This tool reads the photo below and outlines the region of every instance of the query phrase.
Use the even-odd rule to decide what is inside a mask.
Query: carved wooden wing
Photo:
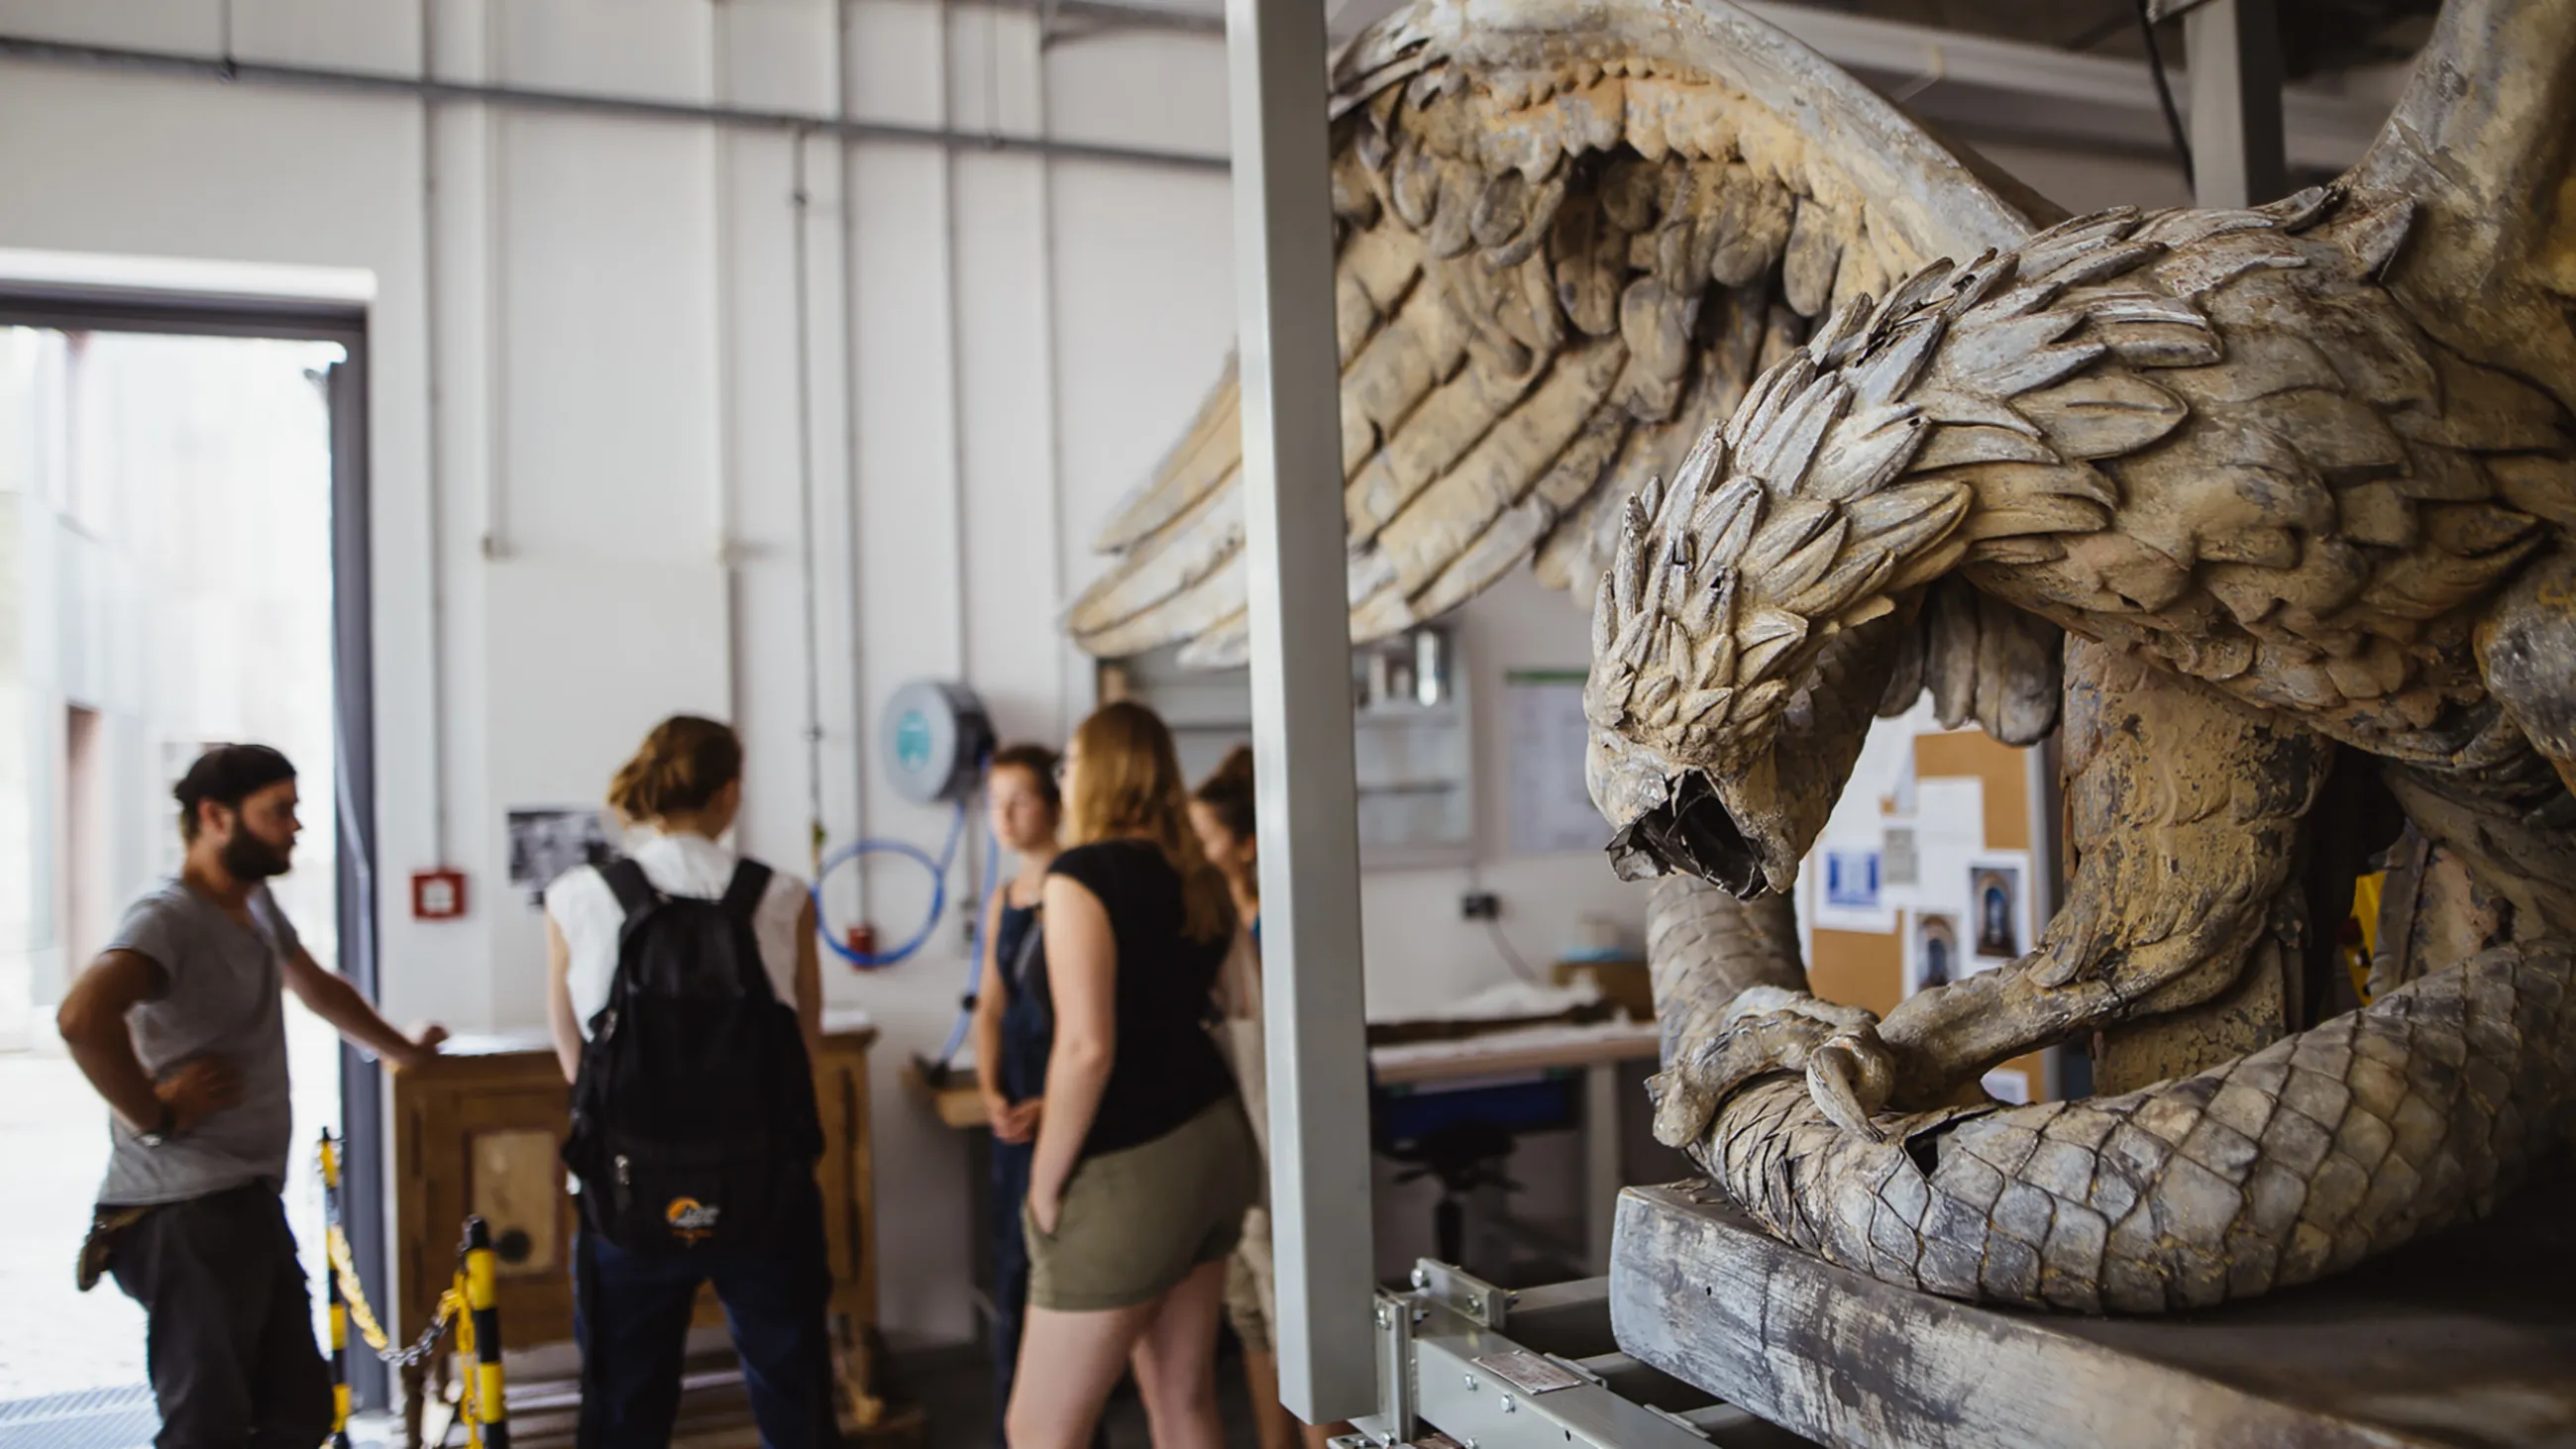
[[[1799,344],[1837,301],[1885,290],[1931,260],[2013,247],[2055,211],[1936,142],[1884,100],[1772,26],[1717,0],[1429,0],[1364,33],[1335,63],[1332,169],[1344,477],[1355,641],[1377,639],[1454,608],[1527,560],[1547,583],[1588,597],[1612,549],[1623,500],[1650,476],[1669,477],[1698,435],[1729,416],[1760,369]],[[1237,390],[1231,365],[1181,442],[1115,512],[1096,540],[1117,564],[1069,610],[1068,628],[1086,651],[1113,658],[1179,642],[1189,664],[1237,663],[1247,648]],[[2053,648],[1977,649],[1974,605],[1943,615],[1965,658],[2053,658]]]

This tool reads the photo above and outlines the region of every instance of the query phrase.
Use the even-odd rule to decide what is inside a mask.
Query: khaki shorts
[[[1031,1262],[1028,1303],[1036,1307],[1065,1312],[1103,1311],[1151,1301],[1177,1286],[1202,1264],[1225,1261],[1238,1245],[1245,1213],[1257,1196],[1255,1148],[1238,1099],[1229,1095],[1163,1136],[1079,1163],[1065,1191],[1055,1232],[1041,1232],[1024,1204],[1021,1222]]]
[[[1256,1205],[1246,1213],[1241,1241],[1228,1262],[1225,1309],[1230,1325],[1246,1353],[1269,1354],[1275,1351],[1270,1329],[1274,1311],[1272,1276],[1274,1270],[1268,1209]]]

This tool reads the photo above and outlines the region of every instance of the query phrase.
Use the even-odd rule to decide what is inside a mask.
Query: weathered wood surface
[[[2008,967],[1924,991],[1874,1022],[1814,1002],[1768,957],[1715,959],[1762,936],[1688,900],[1653,967],[1660,1015],[1674,1024],[1657,1126],[1782,1240],[1891,1283],[1964,1299],[2087,1311],[2182,1312],[2313,1280],[2490,1209],[2576,1114],[2576,497],[2576,374],[2554,356],[2437,326],[2425,288],[2510,271],[2535,336],[2566,322],[2567,95],[2576,95],[2576,7],[2563,0],[2452,0],[2386,145],[2353,177],[2250,211],[2107,212],[2062,223],[2000,254],[1914,273],[1875,307],[1836,308],[1680,466],[1631,499],[1594,614],[1588,777],[1623,875],[1685,874],[1739,896],[1788,892],[1846,784],[1869,706],[1992,698],[1977,717],[2002,738],[2046,726],[2063,693],[2072,862],[2069,896],[2036,949]],[[2361,861],[2395,838],[2400,813],[2510,911],[2463,912],[2418,889],[2408,948],[2466,947],[2403,966],[2408,983],[2339,1016],[2320,955]],[[2110,1040],[2095,1100],[2008,1108],[1958,1097],[2002,1058],[2097,1032]],[[2028,638],[1984,626],[2019,611],[2067,634],[2059,677]]]
[[[1757,372],[1797,349],[1834,308],[1880,294],[1934,258],[2010,248],[2061,213],[2009,183],[1993,184],[1886,101],[1759,17],[1726,4],[1580,0],[1420,0],[1372,28],[1341,55],[1333,74],[1336,309],[1353,638],[1364,643],[1453,609],[1527,561],[1548,585],[1589,595],[1630,495],[1735,410]],[[1066,612],[1074,642],[1102,658],[1182,643],[1184,663],[1240,663],[1247,645],[1234,375],[1228,370],[1185,435],[1097,534],[1117,561]],[[2029,619],[2002,612],[2006,631],[2030,637]],[[2054,658],[2054,629],[2041,628],[2038,661]],[[1999,694],[1980,717],[2002,724]]]
[[[2576,1217],[2566,1210],[2576,1184],[2565,1171],[2528,1189],[2490,1221],[2394,1253],[2367,1275],[2334,1280],[2195,1315],[2110,1320],[1977,1307],[1910,1292],[1824,1263],[1767,1236],[1703,1185],[1630,1189],[1620,1203],[1612,1270],[1613,1329],[1623,1352],[1795,1432],[1830,1445],[1935,1449],[2234,1449],[2238,1446],[2476,1446],[2480,1449],[2576,1443]]]

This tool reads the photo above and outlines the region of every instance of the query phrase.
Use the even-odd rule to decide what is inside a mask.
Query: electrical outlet
[[[1487,891],[1473,891],[1462,895],[1461,902],[1462,919],[1471,921],[1482,920],[1489,921],[1499,919],[1500,903],[1497,895]]]

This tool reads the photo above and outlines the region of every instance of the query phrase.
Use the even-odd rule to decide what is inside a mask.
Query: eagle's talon
[[[1811,1098],[1827,1117],[1846,1131],[1873,1142],[1885,1141],[1887,1135],[1872,1119],[1876,1111],[1885,1106],[1893,1087],[1893,1068],[1886,1049],[1873,1032],[1837,1035],[1816,1048],[1809,1056],[1805,1076]]]
[[[1849,1077],[1858,1083],[1857,1092],[1875,1105],[1884,1104],[1893,1081],[1892,1060],[1877,1034],[1876,1018],[1864,1009],[1837,1005],[1782,988],[1758,987],[1742,992],[1715,1033],[1676,1047],[1667,1070],[1649,1080],[1658,1141],[1686,1149],[1703,1135],[1729,1096],[1758,1079],[1784,1074],[1813,1074],[1817,1055],[1833,1048],[1850,1061]]]

